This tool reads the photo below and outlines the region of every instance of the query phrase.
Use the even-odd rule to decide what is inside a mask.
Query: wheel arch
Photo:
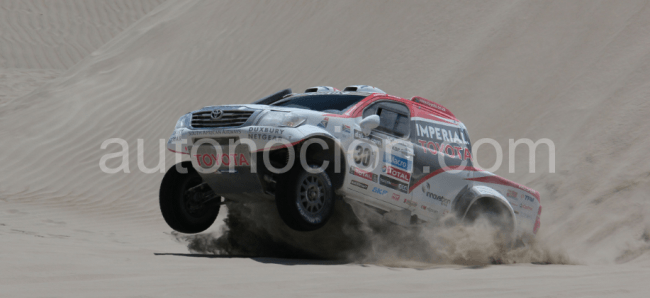
[[[308,144],[306,155],[308,164],[311,165],[321,166],[324,160],[330,161],[325,171],[332,182],[334,189],[336,190],[342,187],[345,177],[347,166],[346,156],[340,141],[336,137],[323,130],[319,129],[306,135],[291,145],[268,151],[270,160],[274,167],[279,168],[285,167],[290,159],[289,149],[294,151],[294,162],[292,168],[300,167],[300,154],[304,145]],[[259,151],[257,154],[257,164],[260,181],[264,181],[264,176],[272,173],[266,169],[266,165],[262,162],[264,151]],[[317,143],[307,144],[314,139],[321,139],[328,145],[326,150]],[[336,166],[336,149],[339,154],[338,169]],[[283,178],[275,176],[279,179]]]
[[[506,209],[510,217],[513,230],[517,230],[517,222],[513,207],[507,199],[499,192],[489,187],[481,185],[476,185],[478,186],[467,187],[460,192],[452,207],[457,216],[463,221],[469,210],[479,201],[487,201],[492,204],[498,204]]]
[[[296,162],[300,164],[299,155],[303,146],[311,140],[314,139],[322,139],[327,145],[327,150],[315,143],[308,146],[306,153],[309,162],[320,166],[324,160],[329,160],[330,163],[326,169],[326,172],[331,180],[335,190],[340,188],[343,184],[347,167],[347,160],[345,152],[340,141],[335,137],[325,131],[321,132],[313,133],[304,137],[300,144],[295,148],[297,149]],[[336,154],[338,150],[338,160]],[[338,162],[338,168],[336,164]]]

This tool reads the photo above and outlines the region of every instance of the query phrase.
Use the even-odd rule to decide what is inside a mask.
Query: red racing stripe
[[[453,170],[470,171],[481,171],[483,170],[478,168],[467,166],[450,166],[452,167],[447,167],[439,169],[431,173],[427,174],[427,175],[416,182],[411,186],[409,192],[413,190],[418,186],[427,180],[439,174],[444,172]]]
[[[503,185],[512,187],[517,188],[526,192],[532,195],[541,203],[540,198],[539,192],[530,188],[509,180],[495,175],[482,177],[474,178],[469,178],[465,180],[487,183]]]
[[[168,148],[168,150],[174,153],[186,154],[189,155],[189,153],[181,152],[176,151]]]

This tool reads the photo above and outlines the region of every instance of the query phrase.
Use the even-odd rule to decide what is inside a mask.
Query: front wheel
[[[281,182],[276,193],[276,205],[281,218],[291,228],[298,231],[314,231],[324,226],[331,216],[335,197],[332,183],[328,175],[324,172],[310,173],[301,167],[297,167],[288,173]]]
[[[207,185],[203,184],[202,179],[196,170],[192,167],[191,162],[184,162],[180,165],[188,172],[184,174],[178,172],[176,165],[169,169],[165,175],[161,184],[159,196],[160,209],[165,220],[170,227],[178,232],[187,233],[199,233],[209,228],[215,221],[219,211],[221,198],[215,194]]]

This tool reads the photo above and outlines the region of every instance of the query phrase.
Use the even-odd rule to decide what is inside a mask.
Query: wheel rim
[[[203,181],[199,178],[195,177],[194,178],[188,179],[183,190],[182,196],[183,200],[182,201],[183,207],[186,213],[192,217],[197,218],[203,217],[206,213],[208,208],[206,208],[202,201],[200,196],[197,192],[191,193],[187,190],[198,185]]]
[[[320,213],[325,207],[326,199],[325,184],[321,180],[314,176],[309,176],[305,177],[300,185],[300,195],[298,205],[307,213],[311,215],[315,215]]]

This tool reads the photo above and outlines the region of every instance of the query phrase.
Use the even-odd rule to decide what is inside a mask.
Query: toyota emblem
[[[211,114],[211,118],[214,120],[219,120],[223,115],[223,111],[218,109],[217,110],[213,110]]]

